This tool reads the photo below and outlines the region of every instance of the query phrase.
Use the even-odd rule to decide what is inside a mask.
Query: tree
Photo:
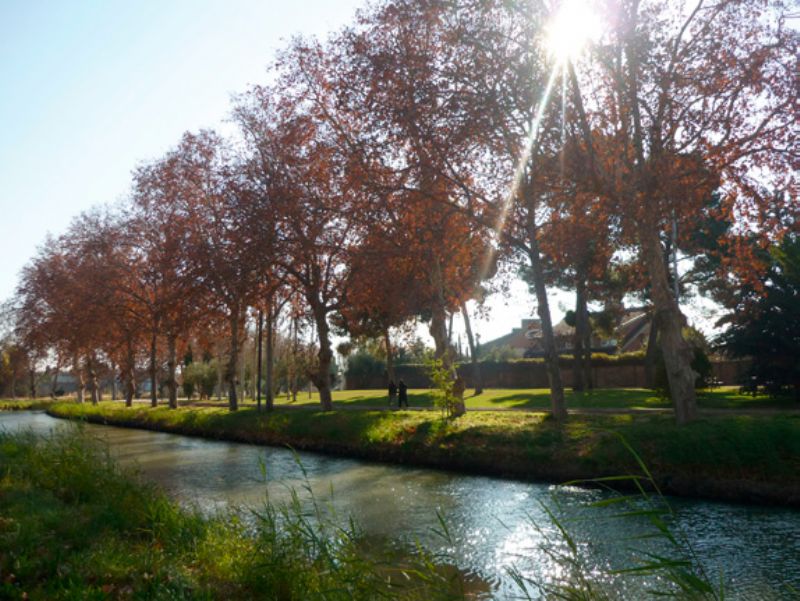
[[[467,212],[472,219],[493,231],[494,245],[518,265],[523,265],[531,281],[542,329],[553,416],[560,421],[567,416],[563,387],[546,287],[547,258],[541,247],[555,192],[562,187],[561,150],[564,140],[559,123],[559,111],[548,101],[554,86],[547,54],[540,41],[546,14],[543,5],[524,5],[497,1],[481,3],[460,2],[456,11],[448,2],[435,2],[437,14],[449,24],[444,28],[447,46],[454,49],[446,71],[451,87],[459,91],[460,121],[470,125],[470,140],[479,150],[471,179],[460,179],[468,190]]]
[[[167,381],[170,408],[177,408],[177,383],[176,372],[181,343],[185,344],[191,328],[201,317],[202,307],[208,306],[209,300],[194,267],[191,249],[192,218],[197,214],[194,200],[187,200],[191,193],[185,186],[181,151],[176,150],[160,160],[140,167],[134,172],[133,208],[127,225],[130,253],[136,264],[131,265],[131,274],[138,274],[138,281],[132,286],[124,287],[134,300],[146,308],[150,320],[146,327],[150,332],[151,401],[155,405],[157,343],[160,336],[167,340]]]
[[[386,238],[394,242],[415,273],[414,286],[405,290],[418,304],[415,313],[429,322],[429,331],[435,343],[435,355],[454,378],[454,352],[446,323],[476,291],[484,263],[493,264],[486,224],[470,215],[481,210],[472,200],[472,189],[481,187],[476,168],[484,157],[473,133],[477,119],[465,119],[460,85],[447,71],[453,63],[453,44],[443,3],[418,3],[402,1],[386,3],[363,13],[357,27],[343,33],[332,45],[337,67],[334,87],[338,106],[352,122],[350,145],[358,150],[359,162],[369,175],[365,181],[378,192],[377,216],[387,229]],[[456,416],[465,410],[463,404],[455,409]]]
[[[17,290],[19,331],[32,340],[36,339],[41,348],[71,359],[74,374],[78,380],[78,401],[83,402],[86,375],[94,403],[100,399],[99,371],[102,367],[102,353],[110,339],[112,322],[108,308],[113,306],[105,288],[113,279],[113,266],[109,262],[109,233],[113,231],[115,217],[109,211],[95,210],[81,215],[73,221],[65,234],[58,238],[49,238],[36,256],[24,270]]]
[[[359,242],[364,198],[352,184],[353,175],[348,171],[348,157],[336,140],[338,134],[320,118],[301,91],[307,86],[304,65],[307,49],[299,46],[284,57],[280,82],[286,96],[281,103],[276,103],[274,90],[257,86],[240,98],[235,113],[253,155],[251,173],[262,195],[270,199],[276,221],[274,229],[278,238],[280,251],[273,258],[290,285],[302,298],[315,327],[319,344],[316,364],[308,375],[318,390],[323,410],[332,410],[331,373],[333,354],[328,317],[340,308],[346,289],[346,267],[350,251]]]
[[[781,2],[764,3],[759,0],[730,0],[709,4],[702,0],[684,10],[669,3],[620,0],[604,4],[605,33],[583,62],[567,65],[572,115],[582,132],[583,159],[596,191],[607,203],[608,211],[620,215],[625,233],[638,247],[640,259],[646,270],[677,420],[681,424],[696,418],[692,348],[681,334],[685,321],[671,288],[661,235],[675,221],[690,225],[714,190],[723,184],[725,213],[739,220],[740,228],[759,220],[763,236],[773,235],[774,224],[760,218],[766,200],[755,181],[773,180],[777,189],[790,189],[798,158],[792,130],[797,122],[796,77],[798,70],[798,34],[785,25],[787,6]]]
[[[758,387],[764,387],[771,395],[793,389],[795,399],[800,402],[800,234],[794,233],[785,237],[781,243],[760,254],[768,264],[766,271],[756,286],[744,286],[736,296],[735,302],[728,306],[731,313],[720,321],[730,326],[717,340],[718,345],[730,356],[750,359],[751,363],[747,373],[745,387],[755,392]]]
[[[196,134],[185,134],[180,144],[169,157],[176,187],[171,202],[178,203],[186,221],[186,248],[189,273],[206,292],[210,309],[228,322],[230,344],[225,379],[228,385],[229,409],[238,410],[238,365],[247,310],[255,302],[262,279],[262,265],[269,253],[263,238],[263,213],[259,209],[260,198],[247,179],[244,166],[234,160],[220,137],[208,130]]]
[[[542,248],[548,264],[547,280],[558,286],[575,290],[576,301],[575,310],[567,314],[568,322],[575,330],[573,342],[573,390],[580,391],[591,387],[591,353],[592,326],[588,305],[590,300],[602,298],[608,290],[612,274],[610,266],[614,252],[612,245],[612,225],[609,218],[603,218],[602,212],[597,210],[598,201],[597,196],[577,193],[568,185],[554,197],[550,203],[553,208],[549,223],[542,237]],[[577,179],[579,175],[573,170],[571,176]]]

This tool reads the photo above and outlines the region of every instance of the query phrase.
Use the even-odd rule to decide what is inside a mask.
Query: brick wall
[[[481,371],[484,388],[548,388],[548,383],[546,369],[544,363],[522,362],[481,363]],[[591,370],[595,388],[642,388],[646,386],[644,364],[642,360],[594,365]],[[725,361],[713,362],[713,376],[724,385],[736,385],[740,383],[740,377],[747,368],[748,361]],[[430,383],[423,366],[411,365],[403,365],[396,368],[397,377],[404,380],[410,388],[429,388]],[[386,387],[387,381],[385,374],[360,377],[346,377],[345,388],[351,390],[378,389]],[[459,365],[459,373],[469,387],[473,387],[472,366],[469,364]],[[572,369],[568,361],[562,361],[562,378],[566,387],[572,387]]]

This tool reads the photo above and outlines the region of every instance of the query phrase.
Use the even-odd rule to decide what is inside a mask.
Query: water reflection
[[[204,440],[160,433],[89,425],[86,430],[109,441],[113,454],[124,464],[137,466],[145,478],[154,481],[181,502],[213,510],[229,504],[259,506],[267,495],[275,502],[289,501],[292,488],[302,494],[306,484],[341,517],[353,516],[371,542],[391,540],[398,550],[406,548],[418,540],[436,552],[448,552],[460,568],[473,571],[484,579],[499,583],[494,596],[512,598],[518,591],[506,574],[514,565],[523,576],[542,582],[565,576],[565,567],[541,550],[544,544],[552,552],[562,551],[565,544],[540,503],[549,502],[555,486],[460,475],[446,472],[384,465],[307,453],[298,454],[306,475],[290,450]],[[686,533],[714,579],[723,571],[730,585],[727,596],[732,599],[788,599],[787,583],[800,589],[800,512],[778,508],[756,507],[673,499],[676,526]],[[601,491],[559,487],[558,498],[571,530],[582,543],[587,572],[603,572],[603,568],[630,565],[634,555],[630,539],[648,530],[647,521],[602,519],[604,514],[585,505],[603,497]],[[0,413],[0,426],[12,429],[22,427],[43,433],[64,423],[40,413]],[[433,532],[438,526],[437,511],[446,517],[453,539],[448,543]],[[624,598],[639,598],[641,591],[624,590]],[[259,462],[266,467],[267,483],[263,482]],[[656,583],[641,582],[642,588]]]

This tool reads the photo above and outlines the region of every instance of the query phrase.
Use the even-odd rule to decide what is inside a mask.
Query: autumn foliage
[[[579,57],[553,56],[544,33],[555,9],[503,1],[383,0],[360,12],[357,21],[323,43],[295,38],[271,66],[270,85],[254,86],[235,98],[231,117],[240,132],[229,140],[209,130],[186,134],[168,154],[136,168],[127,205],[80,215],[63,235],[47,240],[22,274],[16,301],[17,335],[33,358],[57,357],[97,396],[98,370],[113,370],[130,404],[142,365],[149,373],[152,404],[157,403],[157,373],[165,371],[170,404],[177,407],[178,363],[189,345],[227,339],[225,379],[231,409],[238,408],[240,355],[253,307],[272,316],[277,298],[311,324],[316,335],[316,357],[307,374],[319,391],[323,408],[331,410],[332,326],[358,337],[382,338],[391,356],[390,331],[416,319],[426,322],[442,365],[452,372],[454,352],[446,324],[502,265],[525,272],[533,288],[542,328],[555,418],[567,416],[546,287],[553,284],[576,290],[576,358],[589,357],[588,302],[601,298],[610,263],[628,261],[647,287],[679,422],[696,417],[689,347],[681,333],[685,320],[672,290],[664,243],[690,248],[689,232],[717,195],[716,215],[734,224],[717,243],[729,250],[720,270],[756,280],[752,261],[738,259],[736,237],[776,241],[798,221],[774,218],[776,198],[785,207],[797,204],[798,34],[786,24],[787,5],[759,0],[726,0],[682,6],[661,0],[601,0],[592,4],[603,29]]]

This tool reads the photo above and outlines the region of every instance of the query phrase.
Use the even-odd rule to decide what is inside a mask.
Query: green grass
[[[594,408],[609,409],[613,408],[634,409],[671,408],[670,402],[649,389],[622,388],[618,389],[600,389],[582,393],[566,390],[567,407],[585,409]],[[549,389],[488,389],[476,397],[470,389],[465,396],[466,408],[515,409],[533,410],[550,408]],[[738,387],[729,386],[699,392],[698,404],[701,409],[800,409],[800,405],[789,398],[773,398],[763,394],[755,396],[740,393]],[[387,391],[381,390],[346,390],[333,392],[334,404],[344,407],[350,405],[362,407],[384,408],[388,403]],[[409,390],[409,404],[413,407],[433,407],[431,390]],[[292,403],[283,395],[276,399],[276,404],[302,405],[319,404],[319,396],[315,393],[299,392],[296,402]]]
[[[671,403],[650,389],[620,388],[616,389],[601,389],[580,393],[567,389],[566,398],[568,407],[578,409],[621,409],[630,410],[653,409],[670,409]],[[698,404],[701,409],[730,409],[744,411],[765,409],[780,410],[800,410],[800,404],[788,397],[775,398],[761,393],[755,396],[741,393],[738,387],[728,386],[698,392]],[[470,389],[466,392],[465,401],[468,409],[530,410],[546,410],[550,408],[549,389],[488,389],[476,397]],[[333,392],[334,407],[371,408],[382,409],[388,406],[387,392],[383,390],[347,390]],[[55,402],[50,399],[0,400],[0,410],[45,409]],[[306,407],[319,405],[319,395],[315,392],[310,395],[305,391],[300,391],[296,402],[291,402],[284,394],[276,398],[276,405]],[[409,391],[410,407],[423,408],[433,408],[433,395],[429,389],[413,389]],[[203,403],[227,407],[227,401],[212,399]],[[242,402],[242,406],[256,405],[254,400],[248,399]]]
[[[470,412],[455,421],[443,421],[435,411],[390,411],[356,410],[326,412],[279,409],[268,416],[249,407],[233,413],[217,406],[175,409],[140,406],[127,409],[119,403],[105,402],[96,407],[64,402],[51,408],[51,413],[59,416],[238,441],[278,445],[384,460],[491,474],[557,481],[631,473],[637,467],[615,434],[621,434],[640,453],[661,485],[670,492],[736,500],[753,500],[800,504],[800,415],[726,415],[703,419],[684,427],[677,427],[671,414],[574,415],[562,426],[540,412]]]
[[[39,398],[37,399],[0,399],[0,411],[34,410],[41,410],[46,409],[54,403],[59,402],[48,398]]]
[[[130,473],[121,471],[109,458],[105,449],[86,435],[72,431],[41,440],[31,435],[0,433],[0,599],[129,599],[363,599],[465,599],[464,580],[458,572],[440,566],[423,549],[402,556],[372,547],[367,555],[355,526],[343,528],[325,520],[321,511],[308,518],[297,500],[283,507],[268,506],[249,514],[254,519],[245,525],[238,510],[210,517],[179,508],[155,488],[140,481]]]

